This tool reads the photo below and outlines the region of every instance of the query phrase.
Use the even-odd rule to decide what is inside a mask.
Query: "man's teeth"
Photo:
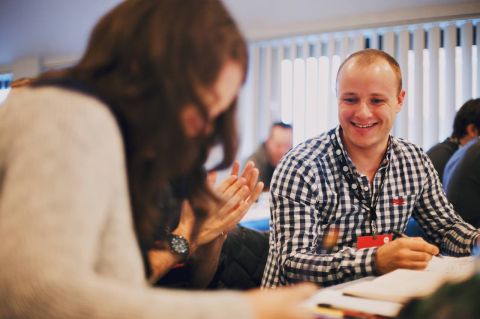
[[[354,123],[355,126],[362,128],[368,128],[373,126],[375,124],[371,124],[361,125],[363,124]]]

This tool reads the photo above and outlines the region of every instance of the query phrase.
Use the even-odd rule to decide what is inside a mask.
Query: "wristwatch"
[[[190,247],[188,242],[186,238],[180,235],[170,234],[169,234],[167,238],[167,241],[170,251],[176,255],[180,256],[181,258],[180,264],[186,261],[190,253]]]

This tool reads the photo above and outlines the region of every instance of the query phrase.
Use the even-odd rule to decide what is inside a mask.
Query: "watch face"
[[[187,240],[182,236],[171,234],[169,237],[169,245],[172,252],[181,256],[185,259],[188,257],[189,253],[189,244]]]
[[[185,239],[180,237],[180,238],[175,236],[175,237],[172,238],[171,243],[173,249],[177,252],[181,254],[183,254],[187,252],[188,250],[188,246]]]

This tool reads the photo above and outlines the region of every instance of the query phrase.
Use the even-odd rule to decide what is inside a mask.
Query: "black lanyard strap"
[[[363,194],[362,190],[357,178],[355,178],[350,165],[348,165],[345,155],[336,138],[332,138],[333,146],[334,144],[335,151],[338,156],[340,163],[340,169],[347,181],[350,186],[355,185],[353,190],[353,194],[368,210],[371,229],[371,232],[374,238],[376,237],[377,233],[377,224],[376,222],[377,218],[376,207],[378,203],[380,195],[383,191],[383,189],[388,169],[389,169],[389,163],[383,171],[381,175],[380,184],[377,192],[374,192],[372,187],[372,195],[370,198],[366,198]],[[389,148],[390,150],[391,137],[389,137],[386,151],[383,156],[381,163],[383,163],[387,156]],[[343,169],[346,167],[348,169]]]

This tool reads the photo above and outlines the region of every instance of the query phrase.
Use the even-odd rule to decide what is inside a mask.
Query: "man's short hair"
[[[399,64],[392,56],[385,52],[380,50],[372,49],[365,49],[353,53],[344,60],[340,66],[337,73],[336,82],[338,87],[338,77],[342,69],[347,62],[353,59],[355,59],[359,64],[367,66],[379,60],[383,60],[387,62],[391,67],[395,74],[397,78],[398,84],[398,94],[400,94],[402,87],[402,76]]]
[[[292,129],[292,126],[289,124],[282,122],[276,122],[272,124],[272,128],[276,127],[280,127],[286,129]]]
[[[456,114],[453,125],[453,130],[452,137],[458,139],[464,137],[467,133],[467,126],[472,123],[480,131],[480,98],[476,99],[472,99],[464,103]]]

